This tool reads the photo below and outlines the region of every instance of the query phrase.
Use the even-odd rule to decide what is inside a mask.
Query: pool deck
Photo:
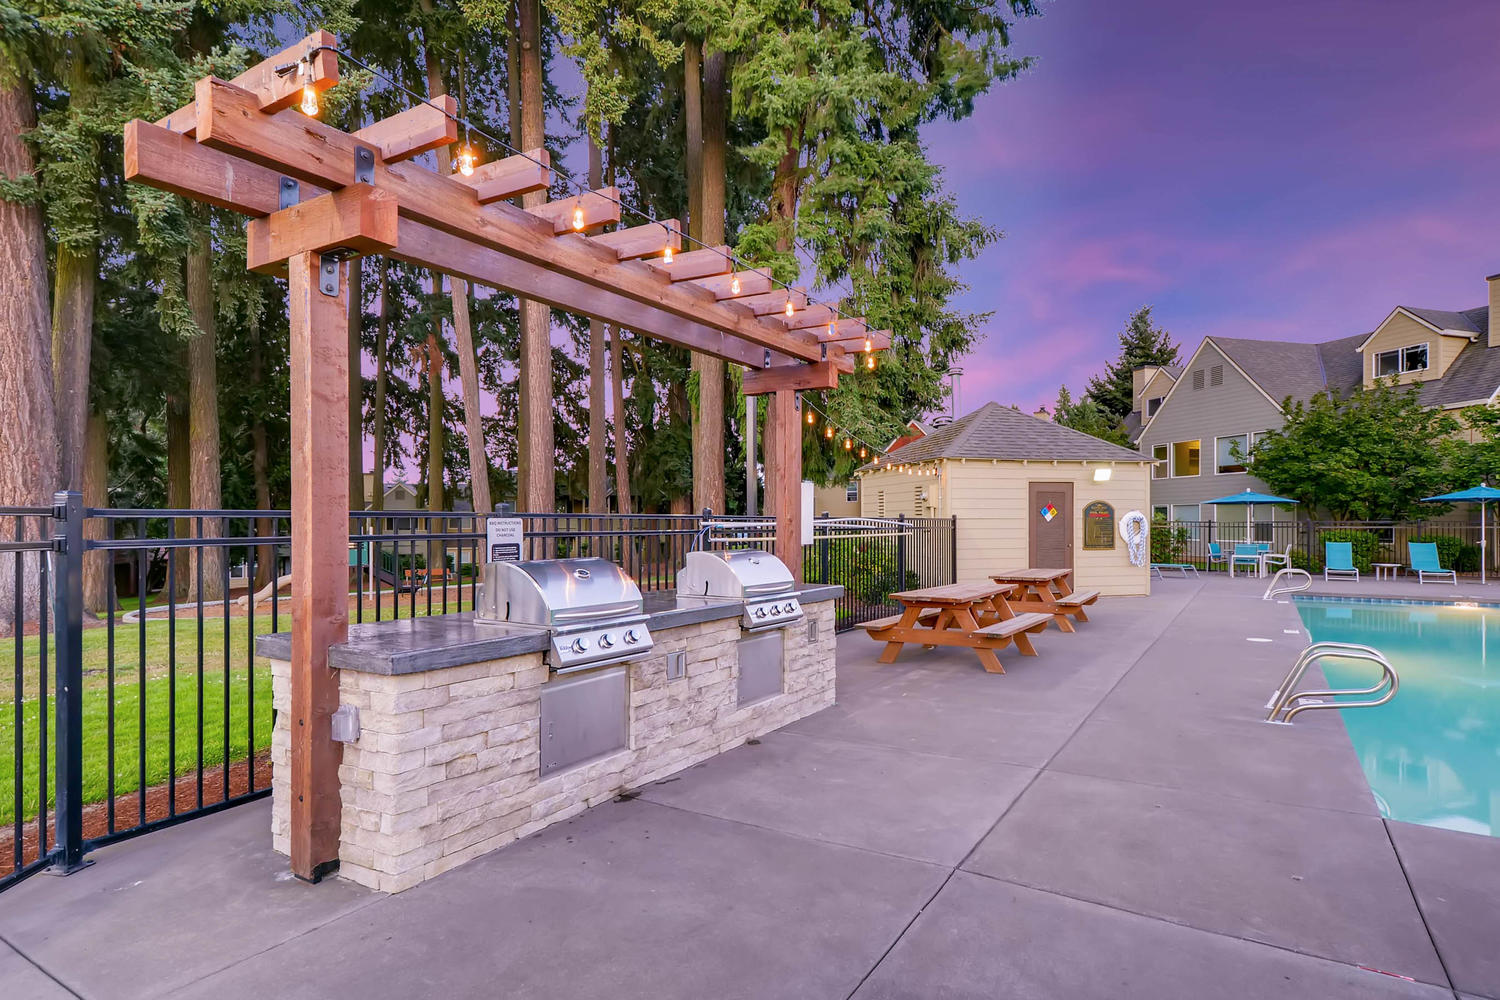
[[[968,650],[906,650],[895,665],[875,664],[879,647],[859,631],[840,638],[838,705],[642,791],[636,799],[603,805],[395,897],[334,880],[313,887],[292,881],[269,847],[269,804],[256,803],[97,851],[97,865],[63,880],[38,876],[0,895],[0,997],[406,998],[411,996],[618,998],[1173,998],[1500,997],[1500,840],[1382,820],[1337,715],[1309,712],[1288,728],[1260,724],[1264,701],[1307,639],[1291,604],[1258,601],[1263,582],[1209,578],[1157,581],[1152,598],[1102,600],[1076,635],[1042,634],[1036,659],[1001,653],[1008,674],[986,675]],[[1477,600],[1475,586],[1425,586],[1420,596]],[[1383,595],[1406,586],[1367,583],[1359,593]]]

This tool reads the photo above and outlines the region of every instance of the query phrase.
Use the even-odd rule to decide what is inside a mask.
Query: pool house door
[[[1030,567],[1073,568],[1073,484],[1068,482],[1030,482],[1028,486],[1029,562]]]

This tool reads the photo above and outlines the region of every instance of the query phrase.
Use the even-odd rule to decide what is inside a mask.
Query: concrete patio
[[[1036,659],[1001,653],[1005,676],[986,675],[969,651],[906,649],[895,665],[875,665],[878,648],[860,631],[839,639],[839,704],[762,739],[493,853],[400,895],[382,896],[335,879],[315,887],[292,881],[270,847],[268,802],[239,808],[96,852],[97,865],[64,880],[37,876],[0,896],[0,998],[65,997],[385,997],[764,998],[1479,997],[1500,998],[1500,840],[1381,820],[1341,722],[1333,713],[1307,713],[1292,728],[1260,725],[1261,706],[1306,639],[1292,605],[1258,601],[1263,581],[1157,580],[1152,598],[1102,600],[1076,635],[1039,635]],[[1485,599],[1477,584],[1422,588],[1427,599]],[[1409,589],[1366,583],[1363,594]]]

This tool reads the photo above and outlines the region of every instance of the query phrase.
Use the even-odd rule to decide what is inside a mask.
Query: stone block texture
[[[833,704],[835,687],[834,604],[829,600],[806,606],[808,621],[784,630],[784,686],[780,695],[742,707],[737,705],[737,644],[741,636],[738,618],[655,631],[652,656],[629,666],[629,734],[626,749],[540,779],[540,694],[550,672],[537,653],[406,675],[341,672],[340,701],[359,710],[361,730],[359,741],[345,745],[340,771],[342,804],[340,875],[370,888],[396,893],[637,786],[664,777]],[[273,702],[278,714],[272,738],[274,850],[289,854],[289,663],[272,660]],[[686,651],[685,676],[667,679],[667,655]],[[811,622],[816,622],[818,640],[808,640]]]

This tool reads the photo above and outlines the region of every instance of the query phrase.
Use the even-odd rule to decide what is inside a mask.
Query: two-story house
[[[1267,487],[1246,472],[1243,460],[1259,434],[1282,426],[1284,400],[1305,401],[1325,388],[1341,396],[1384,377],[1403,383],[1420,382],[1423,403],[1450,411],[1495,401],[1500,392],[1500,330],[1492,331],[1488,317],[1500,314],[1500,274],[1488,278],[1488,305],[1455,312],[1397,305],[1372,332],[1313,344],[1220,337],[1206,337],[1179,372],[1149,366],[1137,371],[1135,406],[1141,429],[1132,439],[1152,461],[1152,514],[1183,521],[1247,522],[1244,507],[1204,506],[1204,501],[1248,489],[1264,491]],[[1274,508],[1260,507],[1251,513],[1257,521],[1275,518]]]

